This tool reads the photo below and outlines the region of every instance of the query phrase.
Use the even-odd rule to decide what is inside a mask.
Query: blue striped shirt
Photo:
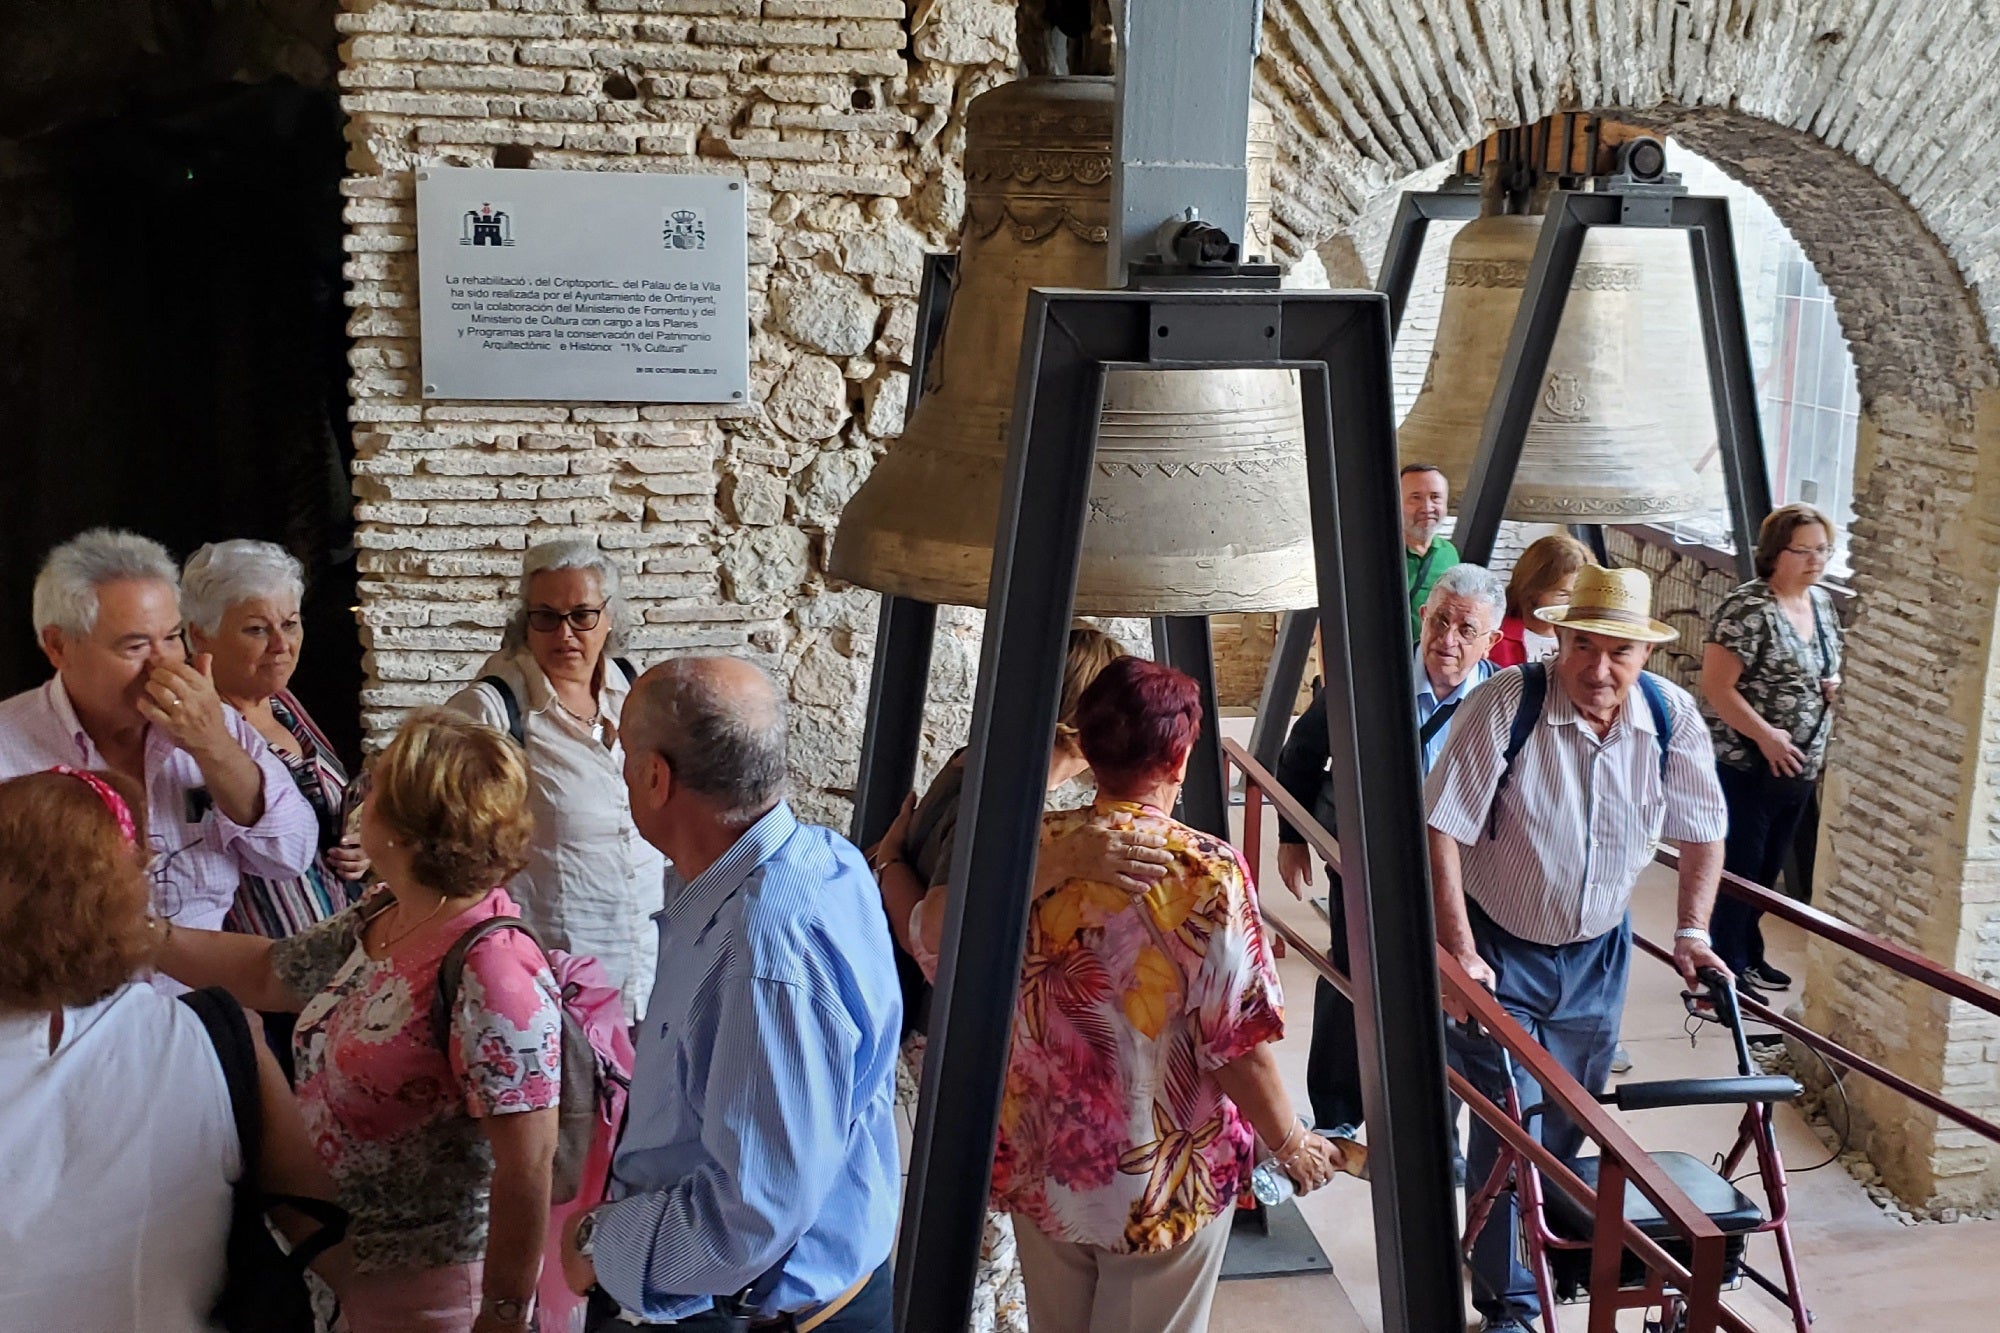
[[[892,1106],[901,1017],[900,993],[879,895],[859,851],[827,829],[800,823],[782,803],[752,825],[721,859],[690,883],[669,872],[653,996],[640,1032],[627,1121],[613,1165],[613,1203],[601,1211],[592,1250],[599,1283],[625,1310],[654,1322],[686,1318],[712,1307],[711,1296],[735,1294],[781,1263],[783,1271],[761,1313],[774,1314],[828,1302],[880,1265],[893,1247],[901,1173]]]

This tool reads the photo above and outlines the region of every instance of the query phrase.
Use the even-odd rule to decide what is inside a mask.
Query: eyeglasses
[[[579,606],[565,612],[542,608],[528,610],[527,619],[530,627],[538,632],[549,633],[556,632],[564,622],[577,631],[589,631],[597,626],[605,608],[601,605],[595,607]]]
[[[1828,559],[1833,552],[1833,547],[1829,544],[1807,547],[1789,546],[1783,549],[1788,553],[1810,558],[1816,558],[1822,560]]]

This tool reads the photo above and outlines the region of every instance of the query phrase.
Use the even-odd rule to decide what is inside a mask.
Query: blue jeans
[[[1496,975],[1495,993],[1503,1008],[1590,1093],[1600,1092],[1608,1080],[1624,1004],[1630,949],[1630,919],[1596,939],[1559,946],[1542,945],[1512,936],[1468,901],[1474,938],[1480,954]],[[1533,1276],[1519,1260],[1519,1226],[1512,1189],[1502,1192],[1474,1246],[1471,1263],[1474,1305],[1487,1319],[1534,1318],[1541,1314]],[[1499,1048],[1484,1038],[1470,1039],[1455,1024],[1447,1028],[1453,1060],[1474,1086],[1504,1106],[1505,1072]],[[1469,1142],[1467,1188],[1476,1191],[1494,1171],[1501,1140],[1478,1116],[1473,1117]],[[1572,1159],[1582,1144],[1582,1132],[1560,1112],[1545,1112],[1537,1125],[1540,1141],[1559,1158]],[[1524,1112],[1542,1099],[1539,1085],[1516,1066],[1516,1085]]]

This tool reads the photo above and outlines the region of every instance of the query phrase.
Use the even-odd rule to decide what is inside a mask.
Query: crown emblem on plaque
[[[705,230],[704,219],[699,212],[689,209],[679,209],[668,214],[663,233],[663,247],[682,250],[705,250]]]
[[[515,243],[511,233],[511,219],[505,210],[496,210],[491,203],[483,203],[478,209],[466,211],[461,220],[460,244],[478,246],[511,246]]]

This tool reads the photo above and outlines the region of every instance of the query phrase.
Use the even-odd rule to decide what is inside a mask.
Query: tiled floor
[[[1809,1305],[1816,1313],[1815,1333],[1894,1329],[1917,1333],[1994,1333],[2000,1325],[2000,1223],[1976,1222],[1906,1228],[1882,1215],[1838,1164],[1807,1172],[1829,1153],[1795,1113],[1780,1109],[1780,1144],[1791,1178],[1794,1231]],[[1226,1282],[1220,1287],[1211,1323],[1211,1333],[1372,1333],[1383,1327],[1367,1184],[1344,1177],[1301,1203],[1305,1215],[1336,1266],[1333,1275]],[[1638,1079],[1735,1072],[1724,1033],[1711,1026],[1691,1045],[1676,976],[1650,957],[1635,957],[1624,1030]],[[1706,1158],[1732,1143],[1736,1116],[1729,1108],[1679,1108],[1625,1116],[1637,1139],[1651,1149],[1680,1149]],[[1288,999],[1288,1034],[1276,1052],[1296,1102],[1305,1108],[1305,1061],[1310,1039],[1313,973],[1294,957],[1279,964]],[[1634,903],[1637,927],[1657,940],[1672,935],[1673,876],[1656,867],[1644,880]],[[1279,914],[1312,937],[1325,933],[1324,917],[1283,890],[1270,862],[1274,825],[1265,836],[1266,864],[1258,869],[1265,911]],[[1763,1333],[1784,1333],[1792,1327],[1783,1306],[1749,1286],[1727,1296],[1727,1303]],[[1789,926],[1767,925],[1774,962],[1803,977],[1802,944]],[[1776,1247],[1768,1236],[1751,1242],[1751,1262],[1776,1273]],[[1561,1308],[1559,1327],[1579,1333],[1586,1325],[1587,1306]],[[1620,1330],[1639,1330],[1642,1314],[1631,1310],[1620,1317]],[[907,1160],[910,1125],[899,1115]],[[1248,725],[1234,721],[1224,729],[1234,737]]]

